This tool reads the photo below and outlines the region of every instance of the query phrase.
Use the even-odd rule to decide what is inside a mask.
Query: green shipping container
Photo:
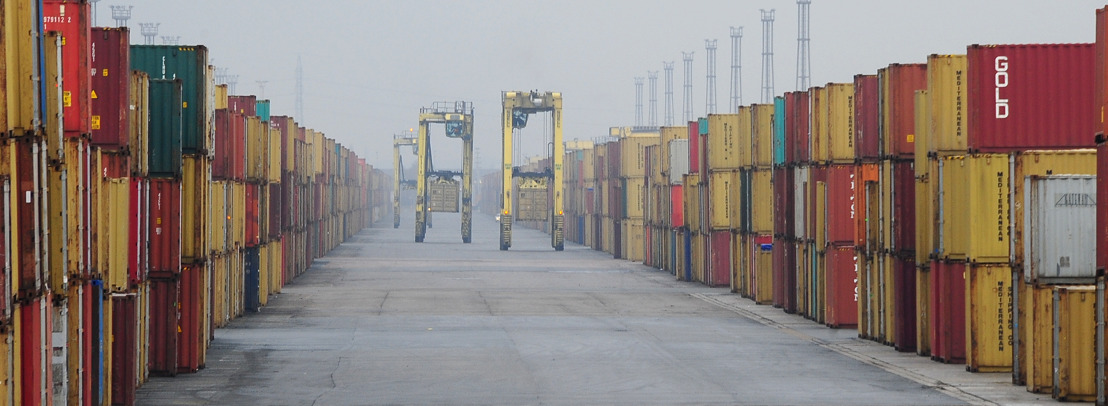
[[[213,84],[208,72],[208,52],[204,46],[140,45],[131,45],[130,50],[131,69],[147,72],[151,79],[178,80],[182,81],[182,151],[187,154],[206,154],[208,150],[208,124],[209,92]],[[155,118],[151,114],[151,122]]]
[[[168,80],[157,79],[150,80],[149,101],[149,150],[147,151],[149,159],[149,176],[154,177],[168,177],[179,178],[182,173],[182,144],[183,84],[181,80]]]
[[[270,100],[256,100],[256,114],[262,121],[266,122],[270,121]]]

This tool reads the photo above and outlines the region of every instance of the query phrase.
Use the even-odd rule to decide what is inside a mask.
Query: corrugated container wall
[[[150,128],[149,124],[150,116],[149,106],[150,86],[149,76],[144,72],[131,70],[130,78],[129,114],[128,118],[129,148],[133,151],[131,161],[133,166],[132,171],[135,176],[146,177],[149,172],[149,156],[148,152],[150,144],[149,135]]]
[[[855,123],[854,134],[855,157],[864,161],[872,161],[880,158],[880,139],[879,135],[880,119],[879,97],[880,87],[877,75],[854,75],[854,119]]]
[[[827,85],[828,122],[826,122],[828,142],[828,159],[833,162],[840,163],[853,162],[855,158],[854,151],[854,87],[852,83],[833,83]]]
[[[129,58],[129,33],[127,28],[105,28],[97,27],[92,30],[91,44],[92,48],[91,57],[92,76],[91,81],[91,140],[93,145],[113,150],[127,146],[130,137],[129,128],[131,72]]]
[[[1031,234],[1023,241],[1025,258],[1024,268],[1026,280],[1040,283],[1091,283],[1096,274],[1096,237],[1095,222],[1090,222],[1088,218],[1096,216],[1096,176],[1085,176],[1052,175],[1048,176],[1030,176],[1024,179],[1024,200],[1028,205],[1024,213],[1025,234]]]
[[[1094,44],[1050,44],[1046,45],[975,45],[968,47],[968,102],[970,109],[968,146],[971,151],[1002,152],[1024,149],[1088,148],[1094,146],[1095,121],[1093,66]]]
[[[708,167],[711,171],[738,169],[741,165],[742,157],[750,157],[750,146],[740,141],[740,132],[738,114],[709,114],[708,119],[708,144],[705,149],[708,157]]]
[[[88,134],[90,130],[90,77],[91,48],[89,44],[91,29],[90,17],[91,11],[90,3],[64,0],[45,0],[42,5],[43,31],[60,31],[63,37],[62,45],[63,101],[64,129],[67,136],[77,136]]]
[[[915,110],[916,91],[927,89],[927,64],[891,64],[884,71],[882,96],[883,96],[882,133],[883,155],[895,158],[910,158],[914,156],[917,145]],[[925,155],[927,150],[922,150]]]
[[[131,45],[131,68],[144,71],[153,79],[174,79],[182,82],[182,104],[181,135],[183,152],[187,154],[207,153],[210,148],[208,137],[207,114],[209,98],[208,55],[207,49],[203,46],[141,45]]]
[[[930,127],[932,132],[928,152],[964,153],[967,149],[968,95],[965,55],[930,55],[927,64],[927,93],[929,97],[931,114]]]
[[[786,115],[783,119],[788,121],[786,128],[786,142],[787,148],[785,162],[806,162],[810,160],[810,138],[809,133],[810,111],[809,107],[810,99],[807,92],[803,91],[786,93]]]
[[[236,113],[246,116],[256,116],[256,112],[257,100],[256,96],[251,95],[249,96],[228,96],[227,102],[228,104],[228,109]]]
[[[788,153],[788,149],[792,147],[787,148],[786,133],[788,126],[787,109],[785,96],[777,96],[774,100],[773,141],[773,164],[776,166],[785,164]]]
[[[773,128],[774,112],[775,106],[771,104],[756,104],[752,106],[752,139],[753,163],[756,167],[765,168],[771,167],[773,163]]]
[[[182,168],[182,81],[178,79],[172,80],[158,80],[150,80],[149,104],[150,124],[149,137],[149,175],[155,177],[180,177]]]
[[[5,82],[3,92],[6,96],[7,110],[0,127],[11,136],[21,136],[37,131],[42,124],[41,104],[44,96],[41,87],[43,43],[40,39],[43,31],[40,15],[28,6],[6,14],[2,26],[5,45],[3,50]],[[5,2],[9,6],[19,3]]]

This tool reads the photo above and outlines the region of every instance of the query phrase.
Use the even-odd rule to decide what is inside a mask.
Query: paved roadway
[[[437,214],[424,244],[414,244],[410,216],[397,228],[368,228],[311,267],[310,271],[288,286],[259,313],[246,315],[217,332],[205,369],[196,374],[153,379],[139,390],[139,405],[576,405],[779,404],[842,405],[1053,404],[1049,396],[1033,395],[1009,384],[1008,374],[969,374],[960,366],[938,364],[912,354],[898,354],[889,347],[858,339],[853,330],[832,330],[767,306],[757,306],[722,289],[675,281],[668,274],[569,243],[564,252],[553,252],[546,234],[517,228],[511,251],[498,251],[496,223],[486,215],[475,218],[473,244],[460,243],[458,215]]]

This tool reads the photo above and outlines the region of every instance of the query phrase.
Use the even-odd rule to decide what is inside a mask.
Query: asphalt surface
[[[730,405],[734,404],[857,405],[1052,404],[1048,396],[1030,394],[1010,384],[1009,374],[970,374],[962,366],[944,365],[858,338],[855,330],[832,330],[768,306],[759,306],[719,288],[675,281],[670,274],[569,243],[563,253],[550,248],[548,235],[517,227],[510,251],[498,251],[496,223],[489,216],[476,216],[472,244],[461,244],[458,215],[437,214],[424,244],[414,243],[410,215],[399,228],[368,228],[320,260],[258,313],[249,314],[218,330],[203,371],[171,378],[154,378],[139,390],[139,405]]]

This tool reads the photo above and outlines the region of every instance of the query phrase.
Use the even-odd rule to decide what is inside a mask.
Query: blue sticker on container
[[[766,243],[764,244],[760,244],[760,247],[761,251],[765,252],[766,251],[772,251],[773,244],[771,243]]]

